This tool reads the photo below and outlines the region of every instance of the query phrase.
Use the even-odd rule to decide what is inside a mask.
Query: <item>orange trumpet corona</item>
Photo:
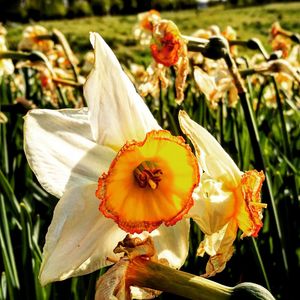
[[[103,174],[98,181],[98,188],[95,195],[101,200],[99,209],[106,217],[111,218],[117,223],[120,228],[130,233],[140,233],[143,231],[151,232],[163,223],[168,226],[173,225],[185,215],[193,204],[192,193],[195,187],[198,185],[200,177],[197,161],[190,148],[184,141],[183,137],[178,137],[172,136],[168,131],[162,130],[149,132],[144,141],[140,142],[135,141],[126,143],[121,149],[111,164],[108,172]]]

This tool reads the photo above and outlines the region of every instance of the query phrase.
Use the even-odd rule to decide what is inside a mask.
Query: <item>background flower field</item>
[[[46,67],[49,60],[39,52],[28,52],[29,56],[12,52],[1,58],[12,58],[15,68],[14,73],[0,73],[0,229],[1,254],[0,259],[0,299],[93,299],[96,280],[105,270],[41,287],[38,278],[42,249],[47,228],[51,221],[53,210],[58,200],[44,191],[40,186],[28,165],[23,150],[23,117],[30,108],[60,108],[81,107],[85,101],[82,94],[82,86],[90,69],[84,69],[87,60],[86,55],[90,50],[89,31],[99,32],[110,46],[132,79],[136,79],[131,69],[133,63],[147,67],[152,61],[149,48],[142,45],[133,37],[133,28],[138,20],[136,15],[89,17],[66,20],[41,21],[36,23],[46,28],[64,48],[69,45],[72,53],[67,57],[72,62],[68,66],[69,76],[59,80],[55,68]],[[158,97],[145,96],[145,101],[160,124],[177,136],[182,134],[177,119],[178,111],[183,108],[197,122],[206,128],[213,134],[242,170],[257,168],[257,150],[249,133],[249,122],[254,120],[259,136],[259,144],[269,178],[269,190],[263,189],[262,200],[269,206],[264,212],[264,225],[257,238],[236,239],[235,252],[224,271],[214,276],[213,280],[232,287],[240,282],[251,281],[267,287],[277,299],[293,299],[291,295],[297,294],[297,283],[300,277],[300,225],[299,221],[300,113],[300,84],[299,79],[300,57],[299,48],[294,63],[296,74],[292,74],[288,89],[281,85],[277,76],[282,70],[275,70],[261,77],[243,76],[254,119],[249,120],[240,101],[235,108],[227,105],[227,96],[213,108],[204,94],[199,91],[192,74],[188,75],[185,92],[185,101],[179,106],[174,102],[175,93],[173,84],[166,90],[161,89]],[[270,40],[270,31],[273,23],[279,20],[282,27],[291,32],[300,33],[300,2],[231,9],[217,6],[203,10],[191,10],[162,12],[163,18],[173,20],[183,35],[190,35],[198,29],[216,25],[223,29],[230,25],[237,31],[237,40],[258,39],[269,54],[273,51]],[[207,257],[197,257],[196,252],[203,235],[192,222],[190,237],[190,253],[182,270],[198,275],[204,274]],[[5,37],[7,48],[12,51],[16,51],[25,28],[33,24],[23,24],[8,22],[5,26],[7,33]],[[260,51],[238,46],[238,56],[251,67],[251,59]],[[173,295],[163,293],[159,299],[178,299]],[[268,93],[272,94],[272,101],[268,97]],[[296,46],[297,42],[293,41],[291,46]],[[169,78],[174,79],[172,71]],[[62,40],[61,33],[67,40]]]

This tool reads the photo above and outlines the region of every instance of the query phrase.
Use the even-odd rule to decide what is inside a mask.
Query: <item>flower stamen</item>
[[[141,188],[146,188],[148,185],[151,189],[155,190],[158,186],[159,182],[161,181],[161,177],[162,173],[161,169],[157,168],[157,164],[153,162],[149,161],[143,161],[133,172],[136,181]]]
[[[258,208],[267,208],[267,204],[265,203],[252,202],[248,203],[252,206],[254,206]]]

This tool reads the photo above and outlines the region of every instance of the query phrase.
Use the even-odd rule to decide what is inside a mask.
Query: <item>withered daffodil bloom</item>
[[[194,187],[198,185],[200,176],[197,160],[183,138],[172,136],[168,131],[162,130],[122,69],[116,57],[100,35],[91,32],[91,42],[95,50],[95,63],[84,87],[88,108],[55,110],[38,109],[30,111],[25,118],[25,151],[29,164],[43,187],[51,194],[59,198],[46,238],[40,275],[40,281],[44,285],[50,282],[88,273],[110,264],[106,257],[117,258],[113,251],[116,245],[129,233],[141,233],[152,236],[159,258],[167,259],[170,266],[177,268],[183,264],[188,252],[188,240],[189,226],[188,219],[181,220],[193,204],[192,195]]]
[[[195,204],[189,212],[189,216],[198,224],[205,237],[198,249],[198,255],[202,256],[205,252],[211,256],[207,264],[205,277],[212,276],[221,271],[225,268],[226,263],[231,257],[234,251],[233,244],[236,238],[238,228],[243,232],[241,238],[249,236],[257,237],[259,231],[263,225],[262,220],[262,211],[267,205],[261,202],[260,193],[264,178],[264,174],[255,170],[248,171],[244,173],[240,171],[238,167],[213,136],[205,129],[189,118],[189,116],[182,110],[179,115],[180,123],[181,128],[191,140],[195,148],[199,164],[204,173],[202,174],[199,188],[195,190],[194,194]]]
[[[150,46],[152,55],[156,62],[165,66],[165,67],[169,67],[174,66],[176,73],[176,79],[175,83],[176,91],[176,101],[179,105],[184,99],[184,87],[185,83],[189,70],[189,63],[187,47],[187,42],[181,35],[179,30],[176,25],[172,21],[168,20],[162,20],[155,23],[152,34],[154,42]]]
[[[138,22],[134,27],[133,30],[134,37],[138,40],[139,40],[142,45],[149,45],[151,41],[153,28],[155,23],[161,20],[161,18],[160,14],[157,10],[151,9],[151,10],[137,14]]]

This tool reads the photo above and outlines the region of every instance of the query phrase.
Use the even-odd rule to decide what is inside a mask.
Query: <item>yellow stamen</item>
[[[253,206],[257,207],[258,208],[267,208],[267,204],[265,203],[251,202],[250,201],[250,205]]]
[[[156,163],[149,161],[143,161],[133,172],[136,181],[141,188],[145,188],[148,186],[154,190],[158,187],[158,184],[161,180],[162,171],[158,168]]]

